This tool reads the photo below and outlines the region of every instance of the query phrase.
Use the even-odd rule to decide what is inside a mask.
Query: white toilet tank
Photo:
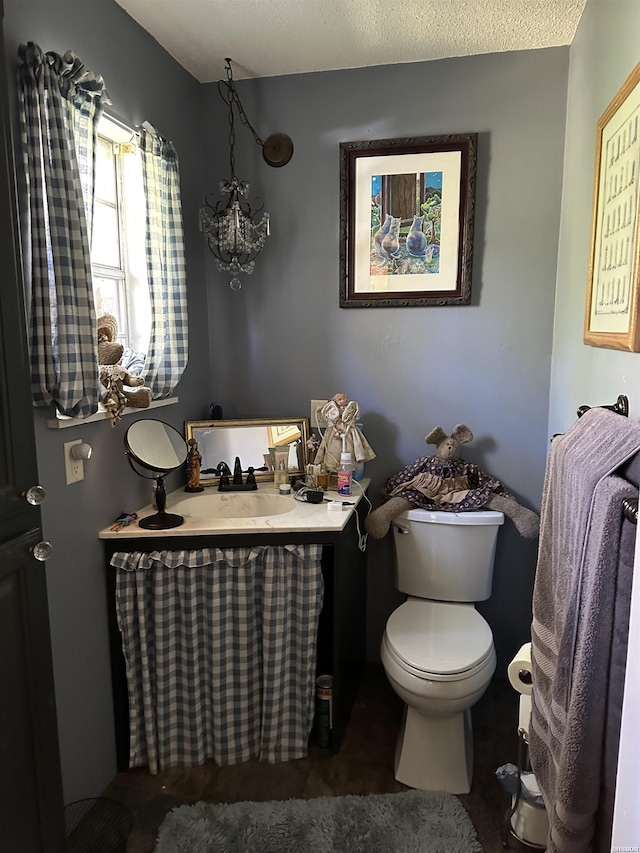
[[[486,510],[455,513],[415,508],[405,512],[395,518],[392,524],[395,549],[396,588],[405,594],[421,598],[455,602],[473,602],[485,600],[491,597],[494,562],[498,530],[505,520],[501,512]]]

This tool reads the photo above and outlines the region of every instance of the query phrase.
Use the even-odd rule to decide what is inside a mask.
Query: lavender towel
[[[533,601],[532,644],[533,695],[530,740],[531,763],[546,803],[550,826],[547,853],[581,853],[591,851],[600,794],[607,693],[615,607],[616,581],[623,498],[637,496],[637,489],[612,473],[640,449],[640,425],[606,410],[590,409],[563,435],[553,439],[546,471],[542,505],[539,550]]]
[[[609,687],[607,695],[605,734],[603,749],[602,780],[593,850],[609,852],[611,844],[622,714],[629,634],[631,596],[632,592],[637,524],[625,518],[622,524],[617,571],[616,598],[614,608],[609,671]]]

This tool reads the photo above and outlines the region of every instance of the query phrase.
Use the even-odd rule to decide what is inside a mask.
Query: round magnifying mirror
[[[138,475],[156,480],[156,501],[158,512],[139,521],[138,525],[145,529],[169,529],[180,525],[185,521],[182,516],[165,512],[166,494],[163,477],[183,465],[187,457],[187,444],[181,433],[172,426],[154,419],[142,419],[131,425],[127,430],[124,437],[125,450],[131,466]],[[142,473],[139,468],[146,469],[150,474]]]

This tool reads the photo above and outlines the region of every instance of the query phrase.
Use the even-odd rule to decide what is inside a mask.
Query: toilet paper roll
[[[518,692],[525,695],[530,695],[532,691],[531,658],[531,643],[526,643],[520,649],[508,666],[507,671],[509,680],[513,688]]]

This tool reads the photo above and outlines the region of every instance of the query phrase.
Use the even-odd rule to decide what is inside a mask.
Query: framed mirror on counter
[[[304,418],[284,418],[280,419],[259,419],[192,421],[185,423],[185,437],[187,442],[193,439],[202,458],[200,465],[200,486],[217,486],[225,465],[233,472],[236,456],[240,459],[242,470],[245,474],[252,466],[257,481],[274,480],[274,471],[277,466],[276,459],[282,460],[285,451],[289,476],[304,476],[308,457],[307,443],[309,436],[308,420]]]

